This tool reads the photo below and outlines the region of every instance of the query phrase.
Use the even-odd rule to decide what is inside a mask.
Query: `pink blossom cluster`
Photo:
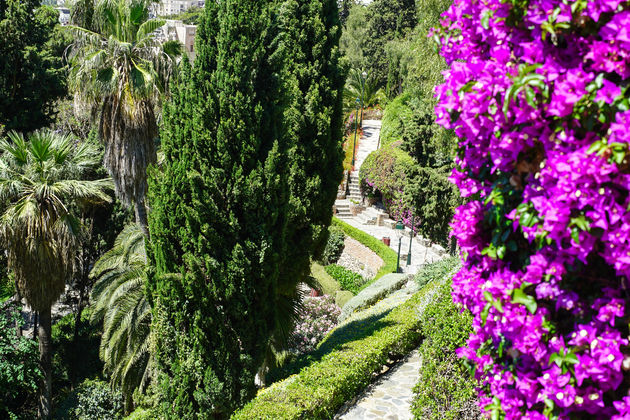
[[[436,88],[439,103],[436,108],[437,122],[455,131],[460,140],[456,167],[451,178],[469,202],[458,209],[451,226],[462,251],[463,267],[453,280],[453,297],[474,314],[473,333],[459,355],[474,362],[484,413],[494,419],[630,419],[630,372],[628,281],[630,274],[630,90],[630,2],[619,0],[455,0],[433,34],[441,43],[441,53],[449,65],[444,84]]]
[[[391,219],[396,221],[400,221],[408,228],[412,229],[412,221],[413,223],[413,229],[416,233],[421,224],[420,218],[418,214],[414,214],[412,206],[408,201],[401,191],[398,191],[395,197],[391,198],[383,198],[383,203],[389,214]]]
[[[290,341],[290,351],[298,354],[307,353],[313,351],[317,345],[337,324],[341,310],[335,303],[334,298],[328,295],[317,297],[308,297],[303,300],[303,311],[300,319],[296,326]]]

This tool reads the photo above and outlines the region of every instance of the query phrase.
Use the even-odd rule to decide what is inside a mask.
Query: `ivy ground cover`
[[[444,84],[438,87],[437,121],[460,137],[457,166],[451,177],[468,201],[457,210],[452,226],[461,248],[464,265],[453,281],[453,299],[470,310],[474,317],[472,335],[458,354],[474,362],[480,386],[481,406],[487,416],[496,419],[630,419],[628,325],[628,277],[630,273],[630,166],[627,147],[630,142],[630,109],[628,86],[630,74],[630,3],[619,0],[455,0],[433,35],[440,41],[442,54],[449,65]]]

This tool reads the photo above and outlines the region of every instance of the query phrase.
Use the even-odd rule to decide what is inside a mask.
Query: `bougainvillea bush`
[[[336,305],[333,297],[326,295],[319,297],[308,297],[303,300],[303,312],[301,320],[296,325],[290,344],[290,348],[291,352],[299,354],[308,353],[315,349],[317,345],[337,324],[341,309]]]
[[[628,86],[630,75],[630,2],[618,0],[455,0],[434,34],[451,69],[445,73],[446,83],[438,87],[437,122],[454,130],[460,139],[457,166],[451,177],[468,201],[457,210],[452,226],[461,248],[464,264],[454,280],[454,299],[474,313],[473,334],[458,354],[473,361],[480,384],[481,405],[488,417],[512,419],[630,419],[628,324],[628,277],[630,273],[630,158],[627,153],[630,140],[630,108]]]

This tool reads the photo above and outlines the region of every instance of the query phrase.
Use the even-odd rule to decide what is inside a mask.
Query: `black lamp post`
[[[400,221],[398,221],[395,226],[396,234],[398,236],[399,242],[397,257],[397,260],[396,273],[400,273],[400,257],[402,238],[404,231],[404,224]]]
[[[355,132],[353,144],[352,170],[353,168],[354,170],[355,161],[355,157],[356,145],[357,135],[359,120],[358,121],[359,115],[359,106],[361,102],[360,98],[357,98],[355,102],[356,103],[355,124]]]

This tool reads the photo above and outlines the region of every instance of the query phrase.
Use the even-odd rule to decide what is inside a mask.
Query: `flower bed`
[[[334,298],[327,295],[320,297],[308,297],[303,300],[303,312],[299,322],[297,324],[290,340],[289,348],[291,352],[299,354],[307,353],[313,351],[322,339],[336,326],[341,310],[335,303]]]
[[[435,34],[441,41],[441,51],[451,68],[438,90],[437,121],[460,137],[458,167],[451,176],[469,202],[458,209],[452,226],[460,244],[465,265],[453,281],[455,301],[466,306],[474,316],[473,333],[460,354],[474,362],[481,385],[481,406],[488,417],[511,419],[630,419],[628,324],[628,277],[630,273],[630,170],[628,151],[630,140],[630,104],[628,90],[630,75],[629,2],[620,0],[541,1],[455,0]]]
[[[360,291],[362,286],[366,283],[366,279],[364,279],[361,275],[354,272],[344,267],[334,264],[325,267],[326,272],[340,284],[342,290],[346,290],[356,294]]]

